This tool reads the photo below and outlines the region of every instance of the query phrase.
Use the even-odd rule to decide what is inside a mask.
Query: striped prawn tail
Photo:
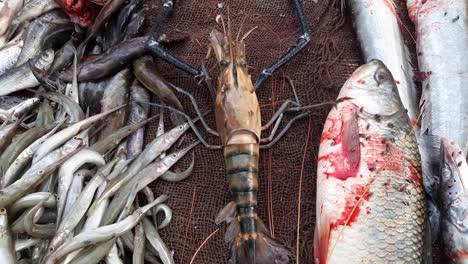
[[[258,217],[257,210],[258,172],[259,144],[241,144],[237,145],[229,145],[224,147],[224,154],[230,190],[234,201],[228,204],[219,214],[216,220],[218,224],[224,221],[230,223],[224,238],[231,246],[231,257],[229,261],[230,264],[284,264],[289,263],[289,252],[280,244],[269,237],[269,233],[262,222]]]

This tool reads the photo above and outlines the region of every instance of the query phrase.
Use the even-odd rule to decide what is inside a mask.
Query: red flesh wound
[[[57,2],[61,5],[64,10],[73,22],[83,27],[87,27],[95,18],[99,11],[99,6],[93,3],[88,0],[58,0]]]
[[[341,116],[341,120],[329,120],[332,122],[332,126],[322,136],[322,141],[327,140],[332,140],[336,144],[342,143],[339,151],[330,153],[319,157],[319,160],[327,160],[332,163],[331,168],[333,168],[333,172],[325,172],[328,178],[333,177],[344,181],[350,177],[356,177],[358,172],[361,158],[360,148],[359,131],[357,119],[353,110],[353,112],[346,116],[347,117]],[[335,127],[341,122],[341,127],[339,128]],[[340,133],[337,133],[338,129]]]

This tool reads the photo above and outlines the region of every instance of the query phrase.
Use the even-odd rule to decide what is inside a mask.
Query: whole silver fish
[[[421,129],[421,138],[418,143],[428,151],[421,152],[423,174],[425,178],[425,187],[433,200],[437,201],[438,186],[440,177],[440,139],[445,138],[456,143],[463,148],[467,148],[468,129],[468,74],[468,2],[456,0],[433,0],[429,1],[417,0],[407,0],[408,14],[415,25],[417,39],[416,44],[420,75],[422,82],[422,95],[420,103],[422,112]]]
[[[24,44],[24,40],[19,40],[12,43],[9,43],[2,48],[0,50],[0,75],[4,74],[6,72],[12,68],[13,68],[16,63],[18,59]]]
[[[21,117],[22,115],[26,114],[30,111],[38,104],[40,100],[37,98],[31,98],[17,104],[17,105],[7,110],[0,109],[0,120],[4,121],[5,120],[14,121]],[[40,126],[42,124],[35,124]]]
[[[441,222],[441,230],[444,247],[444,252],[448,260],[446,263],[468,263],[468,170],[468,166],[465,155],[457,143],[442,138],[441,143],[441,177],[439,195],[442,215]]]
[[[0,259],[2,263],[9,264],[16,264],[16,255],[15,253],[13,241],[11,236],[9,222],[7,212],[5,208],[1,208],[0,211]]]
[[[106,87],[104,91],[103,97],[100,104],[101,106],[101,112],[103,112],[118,106],[125,104],[128,100],[131,75],[130,70],[126,69],[117,74],[109,80]],[[100,138],[103,138],[109,135],[114,131],[124,126],[126,121],[127,113],[126,109],[120,109],[116,114],[109,118],[105,120],[106,126],[102,129],[100,134]]]
[[[24,45],[20,55],[15,65],[17,66],[22,65],[32,58],[33,58],[44,50],[63,44],[67,41],[70,36],[71,31],[74,29],[73,25],[66,15],[61,10],[54,10],[44,14],[33,21],[28,27],[23,37]]]
[[[150,102],[150,97],[149,92],[144,88],[135,80],[130,89],[130,94],[131,100],[130,107],[130,111],[127,123],[127,125],[134,124],[140,122],[144,120],[148,117],[149,111],[149,106],[136,102]],[[143,149],[144,137],[144,133],[145,129],[143,126],[131,135],[129,137],[127,141],[127,154],[129,158],[136,157]]]
[[[12,69],[0,76],[0,96],[7,95],[14,92],[21,90],[38,86],[40,84],[32,72],[32,71],[28,62],[23,64]],[[37,57],[33,62],[34,67],[40,70],[47,71],[51,65],[54,59],[54,50],[49,49]]]
[[[399,94],[404,107],[408,110],[408,114],[411,120],[417,120],[419,115],[419,109],[417,101],[417,93],[415,84],[413,80],[413,68],[411,64],[410,55],[400,30],[399,19],[395,9],[394,0],[346,0],[351,9],[355,29],[360,45],[363,58],[366,62],[376,59],[380,60],[385,64],[392,74],[397,85]]]
[[[145,216],[142,221],[144,229],[144,233],[151,246],[156,250],[159,256],[164,264],[174,264],[173,254],[172,253],[165,244],[159,234],[157,230],[151,222],[152,221],[148,220]]]

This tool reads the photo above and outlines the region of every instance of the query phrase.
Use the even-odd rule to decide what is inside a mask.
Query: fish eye
[[[220,61],[220,65],[223,66],[227,66],[228,64],[228,62],[227,61],[223,59],[223,60]]]
[[[183,126],[181,126],[183,125],[179,126],[179,130],[183,130]]]
[[[388,72],[385,70],[381,68],[374,73],[374,78],[377,83],[380,84],[389,80],[390,80],[390,76]]]

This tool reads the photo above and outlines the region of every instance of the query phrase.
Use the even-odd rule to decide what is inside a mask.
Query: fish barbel
[[[406,263],[422,263],[425,257],[425,242],[427,209],[420,168],[420,158],[416,141],[410,122],[399,96],[395,82],[390,72],[381,61],[374,60],[357,69],[344,85],[338,97],[339,103],[329,114],[323,130],[318,158],[317,181],[317,220],[314,243],[316,263],[395,263],[399,261]]]

